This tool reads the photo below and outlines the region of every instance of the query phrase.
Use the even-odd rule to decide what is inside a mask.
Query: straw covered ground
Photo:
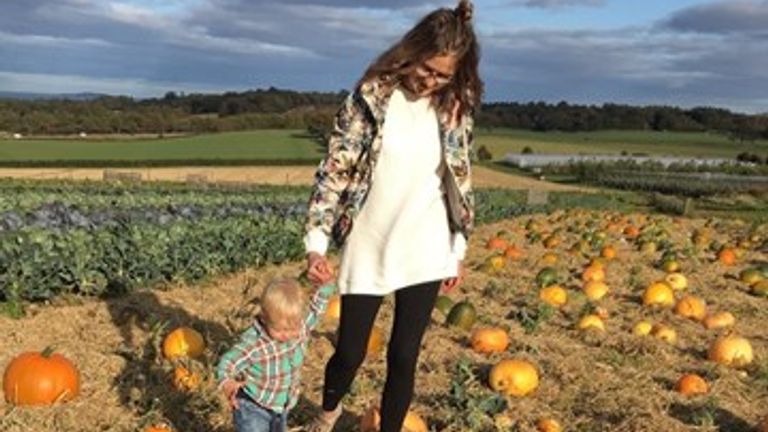
[[[486,355],[473,352],[468,343],[469,333],[444,325],[444,315],[436,310],[422,348],[412,409],[423,417],[434,431],[533,431],[539,418],[555,418],[569,431],[750,431],[768,412],[768,299],[753,295],[739,277],[741,270],[767,261],[768,253],[762,243],[741,244],[743,253],[733,267],[718,263],[711,247],[697,248],[689,241],[695,230],[706,227],[711,242],[734,243],[750,236],[768,238],[766,227],[751,227],[731,221],[673,219],[665,216],[621,215],[598,212],[573,211],[523,217],[477,228],[466,261],[469,273],[462,287],[449,295],[454,301],[469,300],[479,312],[475,327],[496,326],[507,328],[511,343],[504,353]],[[29,306],[26,317],[16,320],[0,316],[0,366],[4,367],[18,353],[52,346],[77,364],[82,378],[81,394],[75,401],[48,408],[16,408],[0,401],[0,431],[134,431],[159,422],[168,422],[178,431],[232,431],[230,414],[210,377],[216,357],[257,314],[259,292],[274,277],[299,275],[302,262],[250,270],[195,286],[173,286],[144,290],[114,299],[59,298],[55,303]],[[688,277],[688,289],[675,295],[693,294],[706,300],[709,311],[729,311],[737,317],[733,331],[751,341],[756,360],[742,370],[721,366],[707,360],[707,348],[724,330],[707,330],[698,322],[678,316],[670,309],[649,309],[640,304],[644,287],[666,275],[657,265],[661,253],[643,254],[634,240],[621,233],[627,224],[668,233],[663,238],[677,248],[681,272]],[[197,390],[187,393],[175,390],[170,380],[172,365],[159,354],[158,345],[168,330],[181,325],[193,327],[204,335],[208,346],[204,358],[191,364],[204,378]],[[318,409],[324,364],[333,352],[334,322],[326,319],[313,339],[303,373],[304,394],[291,416],[292,430],[298,430]],[[616,251],[616,257],[604,264],[609,296],[592,305],[581,292],[580,272],[597,251],[577,252],[571,248],[588,230],[597,230]],[[504,357],[530,360],[539,371],[540,385],[533,394],[520,398],[496,398],[486,383],[489,368]],[[385,373],[384,353],[367,358],[345,402],[345,413],[336,431],[355,431],[364,408],[377,401]],[[560,310],[541,306],[535,275],[546,265],[554,268],[570,298]],[[486,242],[499,233],[524,254],[494,271],[486,263],[494,252],[486,248]],[[677,331],[677,341],[672,344],[647,336],[635,336],[631,330],[639,320],[665,323]],[[680,375],[694,372],[708,380],[710,393],[689,399],[673,391]],[[576,323],[583,314],[597,310],[605,315],[606,332],[577,330]],[[388,332],[393,307],[389,298],[376,323]],[[557,240],[546,248],[541,240],[554,234]]]

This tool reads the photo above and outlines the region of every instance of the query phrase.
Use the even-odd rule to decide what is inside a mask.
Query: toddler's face
[[[271,338],[280,342],[284,342],[298,338],[301,332],[301,323],[296,320],[284,320],[266,320],[265,327]]]

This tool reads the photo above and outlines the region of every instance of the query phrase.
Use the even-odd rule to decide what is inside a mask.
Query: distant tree
[[[485,145],[480,146],[480,147],[477,152],[477,156],[480,161],[489,161],[493,159],[493,155],[492,154],[487,148]]]

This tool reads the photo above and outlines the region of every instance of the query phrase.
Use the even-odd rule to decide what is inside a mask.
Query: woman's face
[[[428,59],[416,67],[410,74],[405,77],[405,84],[409,91],[418,96],[423,97],[431,95],[447,85],[451,82],[456,69],[457,61],[457,57],[451,53],[446,55],[439,55]]]

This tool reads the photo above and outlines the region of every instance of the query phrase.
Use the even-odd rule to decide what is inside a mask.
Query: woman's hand
[[[442,293],[448,293],[459,285],[463,282],[465,275],[465,271],[463,263],[460,259],[457,263],[457,277],[445,279],[443,281],[440,289]]]
[[[237,394],[240,388],[244,387],[244,382],[238,381],[231,379],[227,379],[222,383],[221,388],[223,393],[230,405],[235,410],[239,408],[239,404],[237,400]]]
[[[313,285],[321,286],[333,280],[334,276],[331,266],[326,257],[316,252],[309,252],[307,255],[308,264],[307,265],[307,277]]]

